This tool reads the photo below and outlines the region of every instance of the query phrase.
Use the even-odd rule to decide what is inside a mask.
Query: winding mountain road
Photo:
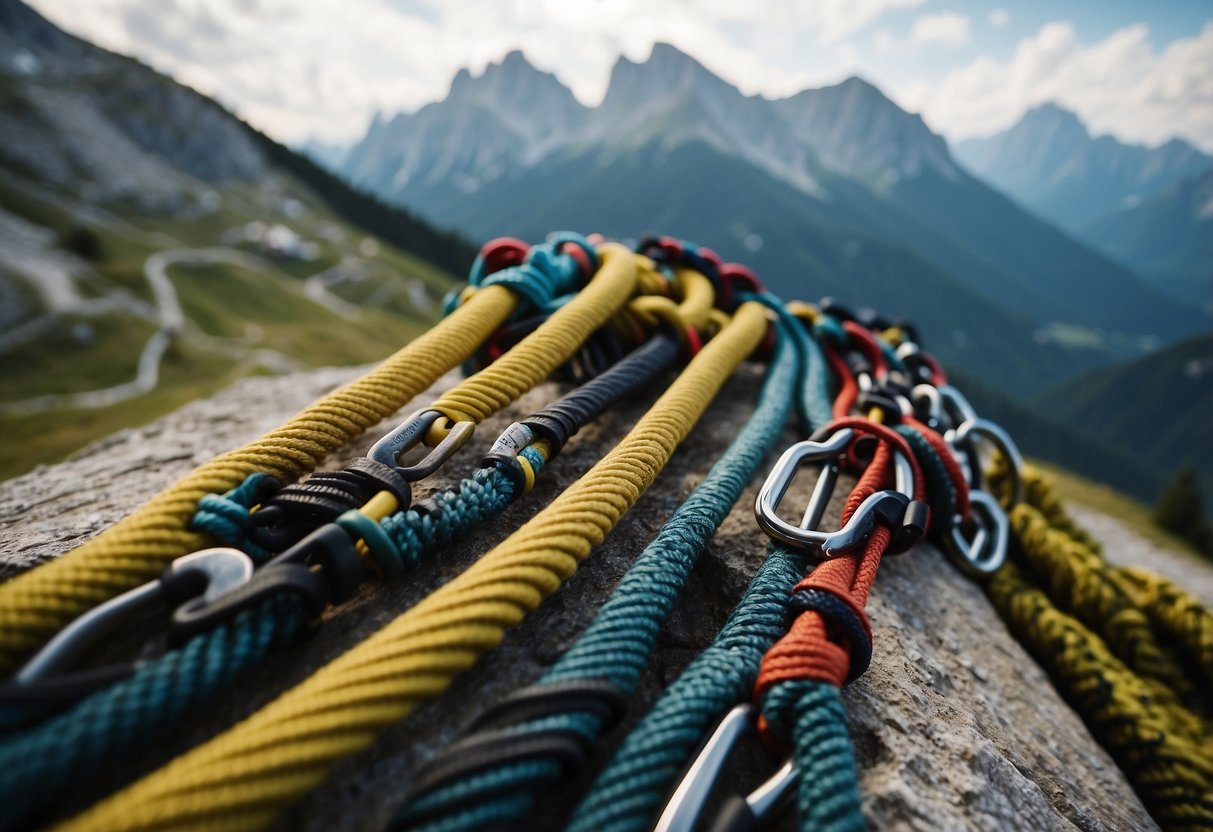
[[[13,402],[0,403],[0,413],[26,415],[66,408],[93,409],[108,407],[153,391],[159,382],[160,366],[167,349],[177,337],[184,336],[193,343],[213,350],[218,339],[200,332],[192,332],[168,272],[169,267],[177,264],[228,263],[256,271],[266,271],[267,265],[263,260],[236,249],[220,247],[197,249],[176,248],[152,253],[144,263],[144,275],[152,289],[159,328],[149,338],[140,355],[135,378],[131,381],[101,389],[61,394],[48,394]],[[296,363],[276,350],[240,350],[240,356],[246,361],[265,366],[272,371],[281,372],[297,369]],[[225,348],[220,350],[232,354],[233,350]]]

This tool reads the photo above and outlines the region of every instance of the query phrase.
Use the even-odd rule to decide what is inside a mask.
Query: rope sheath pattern
[[[22,821],[24,811],[36,811],[52,801],[54,793],[88,778],[93,764],[102,759],[112,763],[132,756],[179,725],[181,721],[211,703],[243,674],[263,661],[269,651],[297,641],[308,617],[306,601],[294,592],[286,591],[220,627],[221,633],[206,633],[146,664],[133,677],[117,682],[18,738],[0,741],[0,771],[10,772],[0,782],[0,797],[11,810],[0,818],[0,830]],[[425,557],[506,508],[517,495],[516,482],[491,465],[428,498],[425,510],[410,509],[382,519],[381,524],[396,546],[403,564],[412,570]],[[610,369],[567,394],[540,413],[555,408],[566,416],[564,427],[572,433],[622,397],[644,387],[673,363],[678,351],[677,339],[659,333]],[[210,525],[229,524],[226,537],[237,538],[250,526],[249,509],[263,475],[253,475],[241,486],[226,495],[210,495],[200,503],[199,515]],[[537,473],[543,459],[536,455],[530,464]],[[260,650],[240,649],[241,645],[260,645]],[[64,746],[65,736],[74,740]]]
[[[638,287],[640,266],[648,261],[618,244],[605,242],[598,250],[602,265],[598,273],[574,299],[556,311],[530,335],[491,364],[442,395],[432,406],[453,421],[469,420],[478,423],[509,404],[544,379],[558,366],[568,360],[589,334],[604,324],[631,297]]]
[[[1159,647],[1144,616],[1134,604],[1139,585],[1165,587],[1170,583],[1153,576],[1142,580],[1140,570],[1124,570],[1107,563],[1088,545],[1089,537],[1069,519],[1047,480],[1033,468],[1024,471],[1027,503],[1015,506],[1011,513],[1023,568],[1010,563],[992,577],[985,590],[1014,634],[1051,676],[1055,684],[1122,769],[1154,818],[1164,830],[1213,829],[1213,736],[1200,716],[1183,705],[1177,690],[1159,679],[1170,670],[1183,673],[1173,657]],[[1197,626],[1179,625],[1178,648],[1199,654],[1201,621],[1209,621],[1209,612],[1185,593],[1174,609]],[[1005,466],[996,465],[992,487],[1004,485]],[[1208,688],[1197,687],[1196,702],[1207,706]],[[1125,633],[1140,633],[1144,627],[1148,637],[1130,638]],[[1198,675],[1203,669],[1199,663],[1192,664]],[[1179,690],[1191,689],[1188,679]]]
[[[763,655],[786,630],[787,597],[805,569],[805,554],[773,545],[739,603],[711,645],[692,662],[631,731],[574,812],[568,832],[642,832],[651,829],[678,776],[710,730],[732,706],[750,697]]]
[[[391,414],[472,353],[512,312],[518,300],[504,287],[490,287],[477,292],[465,305],[361,378],[321,399],[279,428],[194,470],[117,524],[63,556],[0,585],[0,673],[11,673],[22,659],[71,620],[98,603],[156,577],[175,558],[206,546],[206,537],[186,530],[200,500],[207,494],[225,492],[240,485],[251,474],[260,470],[288,482],[313,469],[322,458]]]
[[[782,431],[802,375],[803,362],[796,345],[790,343],[785,323],[779,320],[774,354],[752,418],[686,501],[676,511],[632,565],[585,632],[528,693],[539,695],[569,681],[606,680],[620,696],[631,696],[660,631],[699,556]],[[488,817],[497,829],[509,822],[519,828],[534,805],[536,790],[571,774],[558,758],[539,752],[484,772],[481,765],[457,778],[445,777],[441,786],[413,795],[397,817],[396,826],[447,832],[477,828]],[[583,703],[541,719],[492,726],[470,734],[432,763],[430,768],[442,767],[444,759],[457,766],[461,760],[459,749],[504,730],[519,738],[553,731],[573,735],[590,746],[606,727],[606,720]]]
[[[649,486],[736,366],[759,344],[768,323],[758,304],[743,304],[723,332],[708,343],[629,434],[608,455],[517,532],[460,575],[381,630],[245,721],[64,824],[63,829],[253,829],[265,827],[281,808],[318,784],[336,760],[368,746],[381,730],[405,717],[418,702],[435,696],[559,586]]]

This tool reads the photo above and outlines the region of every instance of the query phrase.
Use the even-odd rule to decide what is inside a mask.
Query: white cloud
[[[642,60],[656,40],[673,43],[749,93],[781,95],[861,69],[858,55],[846,39],[870,26],[890,10],[916,8],[926,0],[820,0],[806,5],[789,0],[690,0],[684,3],[655,3],[650,0],[490,0],[452,3],[441,0],[257,0],[30,0],[44,14],[68,30],[111,49],[133,55],[212,96],[278,138],[295,141],[314,134],[330,140],[349,140],[360,135],[373,110],[411,110],[444,96],[452,76],[463,66],[477,72],[512,48],[521,48],[536,66],[554,72],[587,104],[602,98],[612,66],[620,54]]]
[[[963,45],[970,40],[970,20],[968,16],[953,12],[944,12],[919,16],[914,22],[910,32],[909,38],[912,43],[921,44],[937,43],[948,45]]]
[[[1071,22],[1054,22],[1044,25],[1035,35],[1020,42],[1009,61],[1000,62],[986,56],[946,75],[938,85],[915,84],[898,95],[902,103],[922,112],[930,125],[954,138],[988,134],[1012,125],[1028,108],[1052,100],[1077,113],[1095,133],[1108,132],[1124,140],[1156,144],[1177,134],[1213,151],[1213,22],[1206,23],[1197,35],[1174,41],[1158,52],[1149,40],[1149,30],[1143,23],[1125,27],[1092,44],[1081,43]]]
[[[995,28],[1001,28],[1009,22],[1010,18],[1010,13],[1005,9],[1000,8],[989,11],[988,20],[991,26]]]

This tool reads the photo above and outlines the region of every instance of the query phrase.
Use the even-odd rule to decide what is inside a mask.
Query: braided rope
[[[868,827],[861,810],[858,770],[847,728],[846,715],[838,686],[825,682],[803,679],[784,682],[770,689],[763,703],[769,727],[779,735],[793,738],[792,752],[799,774],[797,788],[798,828],[814,832],[864,832]]]
[[[68,622],[96,604],[158,576],[172,559],[206,546],[206,537],[186,529],[201,498],[210,493],[222,493],[240,485],[249,475],[260,470],[287,482],[314,468],[319,460],[395,411],[472,353],[512,312],[517,302],[506,288],[492,287],[482,290],[452,314],[364,376],[318,401],[281,427],[236,450],[224,454],[194,470],[105,532],[57,559],[0,585],[0,673],[12,672],[21,659]]]
[[[784,321],[778,321],[775,351],[752,418],[725,451],[690,497],[679,507],[629,569],[588,628],[534,687],[534,691],[573,680],[608,680],[621,695],[631,695],[662,627],[700,554],[738,498],[785,425],[804,365],[796,345],[790,342]],[[478,828],[485,822],[502,823],[506,818],[505,802],[516,811],[508,816],[516,825],[533,809],[537,790],[567,774],[560,761],[540,753],[488,771],[477,771],[410,798],[397,816],[396,825],[421,830],[464,830]],[[552,717],[510,726],[493,725],[492,731],[511,730],[520,735],[554,730],[579,736],[591,744],[605,729],[604,720],[594,711],[574,709]],[[503,804],[489,812],[492,803]]]
[[[444,393],[432,406],[453,421],[472,421],[478,423],[509,404],[544,379],[558,366],[568,360],[589,335],[608,321],[637,290],[641,278],[640,270],[649,262],[618,243],[605,243],[598,249],[602,265],[598,273],[574,299],[561,307],[522,341],[484,369]]]
[[[640,832],[651,829],[680,772],[710,729],[734,705],[749,698],[765,651],[786,631],[787,597],[805,569],[804,554],[773,545],[741,600],[711,645],[697,657],[637,724],[602,771],[570,819],[569,832]]]
[[[65,829],[256,829],[269,824],[280,809],[319,783],[335,761],[367,746],[382,730],[406,716],[418,703],[436,695],[560,585],[649,486],[736,366],[757,346],[767,326],[760,306],[740,306],[730,324],[703,349],[618,446],[527,524],[460,575],[374,635],[242,723],[64,824]]]
[[[0,800],[5,809],[0,815],[0,830],[22,828],[66,786],[176,728],[184,718],[212,700],[217,693],[227,689],[239,675],[262,662],[270,652],[297,641],[306,632],[307,610],[299,595],[285,595],[239,614],[235,619],[191,640],[184,648],[166,653],[160,660],[141,666],[132,676],[101,691],[67,711],[49,719],[32,730],[6,738],[0,746]]]
[[[1057,608],[1042,591],[1033,587],[1011,563],[993,576],[985,587],[992,601],[1019,640],[1048,672],[1060,691],[1123,770],[1154,818],[1165,829],[1211,828],[1213,820],[1213,759],[1193,719],[1175,719],[1175,709],[1158,700],[1158,686],[1148,685],[1120,661],[1097,635]]]
[[[1145,612],[1158,632],[1188,659],[1204,675],[1203,684],[1198,684],[1197,688],[1206,691],[1213,690],[1213,613],[1197,599],[1172,582],[1147,570],[1132,567],[1115,569],[1115,574],[1121,579],[1122,584],[1133,597],[1134,603]]]

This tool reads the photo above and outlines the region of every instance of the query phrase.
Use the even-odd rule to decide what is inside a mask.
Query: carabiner
[[[971,513],[969,520],[975,530],[971,541],[966,536],[959,518],[943,541],[948,552],[961,570],[976,578],[997,572],[1006,561],[1010,534],[1010,525],[1006,514],[995,498],[986,491],[978,489],[970,491],[969,497]]]
[[[22,667],[15,676],[15,683],[22,685],[30,685],[62,673],[103,637],[125,621],[163,601],[182,603],[192,597],[200,597],[208,602],[248,582],[253,575],[254,563],[244,552],[230,548],[213,548],[189,554],[176,559],[166,568],[164,576],[117,596],[85,613],[65,627]],[[198,590],[197,585],[201,580],[202,588]]]
[[[1023,460],[1015,442],[1001,426],[989,420],[974,417],[965,420],[954,431],[950,431],[944,436],[953,446],[963,448],[968,453],[956,455],[963,460],[966,456],[976,461],[974,466],[979,468],[977,450],[974,444],[974,438],[983,437],[991,442],[1006,458],[1011,470],[1012,484],[1009,508],[1025,500],[1025,488],[1022,476]],[[981,484],[981,470],[967,472],[971,484]]]
[[[806,440],[789,447],[777,461],[760,490],[755,506],[756,519],[763,531],[777,541],[828,559],[856,551],[865,544],[879,521],[894,529],[894,539],[889,548],[890,553],[905,551],[924,534],[927,521],[927,506],[914,498],[914,473],[909,460],[898,450],[894,451],[896,489],[877,492],[865,499],[843,527],[835,532],[821,532],[818,528],[836,484],[842,456],[857,433],[852,428],[843,428],[824,441]],[[799,527],[779,518],[778,509],[800,465],[805,462],[824,462]]]
[[[408,467],[398,465],[399,457],[408,450],[421,443],[426,433],[438,420],[447,417],[440,410],[424,409],[414,413],[399,426],[375,443],[368,453],[368,457],[380,463],[392,467],[408,481],[417,481],[429,476],[448,461],[472,436],[476,426],[475,422],[462,420],[455,422],[447,435],[418,463]]]
[[[734,745],[752,723],[753,706],[747,703],[734,707],[719,724],[676,788],[654,828],[654,832],[691,832]],[[757,827],[784,807],[791,796],[798,777],[798,771],[789,758],[777,772],[747,797],[732,796],[723,805],[713,828],[743,832]]]

